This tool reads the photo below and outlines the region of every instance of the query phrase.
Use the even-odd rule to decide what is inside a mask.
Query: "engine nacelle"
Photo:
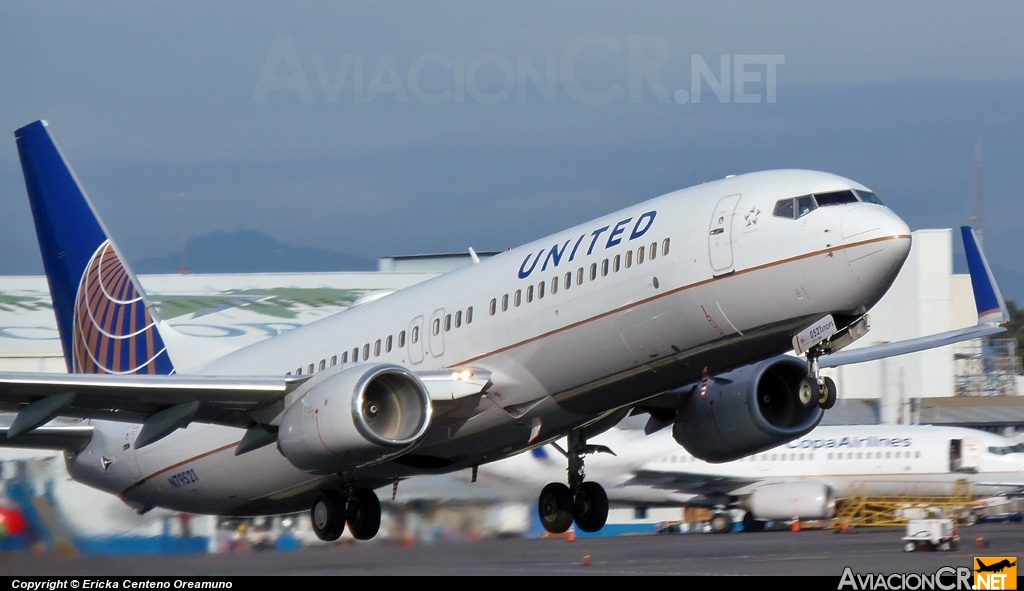
[[[316,474],[332,474],[386,461],[410,450],[420,441],[428,429],[432,407],[427,389],[415,375],[396,364],[356,365],[321,380],[285,411],[278,432],[278,446],[282,454],[294,465],[304,471]]]
[[[825,483],[811,481],[793,481],[766,485],[756,489],[741,502],[740,506],[754,515],[758,520],[788,520],[796,516],[802,519],[827,519],[835,516],[835,499],[833,489]]]
[[[798,399],[798,384],[807,373],[805,361],[787,356],[780,356],[741,368],[709,379],[703,397],[698,389],[685,399],[678,410],[673,430],[673,438],[696,458],[715,463],[730,461],[777,446],[802,436],[818,425],[824,412],[816,405],[809,409],[802,407]]]

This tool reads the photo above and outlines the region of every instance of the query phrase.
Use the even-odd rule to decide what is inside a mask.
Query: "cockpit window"
[[[773,216],[794,219],[794,200],[791,198],[778,201],[775,206]]]
[[[844,190],[842,191],[838,191],[819,194],[815,194],[815,198],[819,207],[823,207],[827,206],[854,203],[858,201],[852,190]]]
[[[790,219],[798,219],[803,216],[817,208],[817,206],[812,195],[800,197],[780,200],[776,203],[773,213],[774,217],[780,217]]]
[[[860,197],[862,201],[879,205],[884,205],[880,199],[873,193],[868,191],[861,190],[857,190],[857,193]]]
[[[817,208],[814,198],[811,196],[796,197],[796,206],[797,218],[802,217]]]

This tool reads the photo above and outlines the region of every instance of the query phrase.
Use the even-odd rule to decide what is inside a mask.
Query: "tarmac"
[[[363,542],[304,548],[289,552],[255,550],[217,554],[165,556],[94,556],[63,560],[53,556],[16,552],[0,553],[0,572],[5,576],[222,576],[374,575],[379,576],[468,575],[673,575],[696,576],[738,575],[742,576],[813,575],[839,577],[848,565],[854,573],[933,573],[943,566],[972,566],[975,556],[1024,556],[1024,523],[993,523],[961,528],[959,550],[903,552],[903,528],[865,528],[846,533],[818,530],[717,534],[669,534],[605,537],[529,539],[493,539],[476,542],[437,543],[407,546],[384,541]],[[978,547],[980,537],[985,547]]]

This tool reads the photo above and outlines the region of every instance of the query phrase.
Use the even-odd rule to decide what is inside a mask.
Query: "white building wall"
[[[849,348],[854,348],[913,338],[973,325],[977,320],[968,276],[952,276],[952,231],[948,229],[913,231],[913,242],[909,257],[892,288],[870,312],[872,330]],[[822,372],[836,380],[840,398],[879,400],[881,419],[884,423],[910,422],[910,399],[954,395],[954,345],[927,351],[876,361],[830,369]]]

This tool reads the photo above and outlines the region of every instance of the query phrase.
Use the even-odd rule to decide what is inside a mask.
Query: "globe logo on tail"
[[[131,276],[125,268],[109,240],[99,246],[84,270],[76,297],[74,312],[73,369],[75,373],[144,374],[170,374],[173,369],[155,322]]]

